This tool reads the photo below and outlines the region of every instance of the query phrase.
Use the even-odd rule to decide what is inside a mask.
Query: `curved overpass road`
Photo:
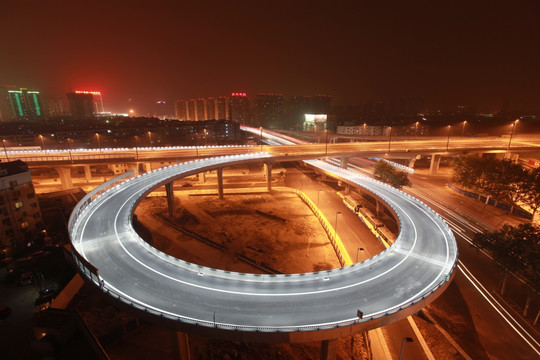
[[[375,193],[390,205],[399,217],[401,232],[394,245],[378,255],[361,263],[338,269],[316,273],[285,275],[265,275],[243,274],[207,268],[170,257],[149,246],[133,230],[131,221],[133,209],[141,199],[153,189],[170,181],[206,170],[242,163],[270,159],[270,154],[261,153],[207,159],[166,167],[128,180],[101,195],[84,208],[79,216],[70,221],[72,242],[78,253],[99,270],[99,277],[105,281],[104,290],[121,301],[139,309],[176,322],[180,328],[198,329],[208,333],[232,330],[241,338],[259,341],[311,341],[340,336],[346,331],[355,332],[377,327],[410,315],[436,298],[448,285],[457,261],[457,246],[451,231],[443,220],[424,204],[402,192],[358,174],[323,163],[326,169]],[[363,319],[357,317],[357,309],[363,311]]]

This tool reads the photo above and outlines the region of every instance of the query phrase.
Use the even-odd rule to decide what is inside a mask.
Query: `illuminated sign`
[[[230,95],[232,96],[245,97],[247,97],[247,93],[243,92],[234,92]]]
[[[100,91],[88,91],[76,90],[75,93],[78,94],[86,94],[97,95],[101,95]]]
[[[310,123],[326,123],[327,121],[327,115],[325,114],[305,114],[305,122]]]

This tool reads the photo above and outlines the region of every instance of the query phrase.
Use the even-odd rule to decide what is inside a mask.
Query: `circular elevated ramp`
[[[133,229],[132,218],[134,209],[141,200],[154,189],[176,179],[213,169],[249,162],[256,162],[274,160],[264,152],[204,159],[162,168],[134,178],[115,178],[87,195],[76,207],[70,219],[69,226],[75,260],[82,274],[120,304],[153,321],[163,322],[180,330],[211,336],[244,341],[275,342],[303,342],[335,338],[385,325],[414,313],[435,299],[449,285],[457,260],[457,247],[453,234],[441,217],[423,203],[393,188],[358,174],[335,168],[337,175],[372,192],[391,207],[399,219],[400,233],[395,243],[389,248],[372,258],[352,266],[315,273],[280,275],[262,275],[238,273],[204,267],[171,257],[148,245]]]

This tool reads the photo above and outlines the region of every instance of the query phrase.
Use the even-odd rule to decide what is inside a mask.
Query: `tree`
[[[475,235],[474,244],[479,248],[489,250],[496,262],[500,264],[505,270],[500,289],[501,295],[504,295],[508,273],[511,272],[518,274],[525,278],[530,287],[536,291],[540,291],[540,285],[537,280],[540,279],[540,228],[528,223],[515,227],[505,224],[499,231],[479,233]]]
[[[374,178],[390,185],[400,189],[404,186],[411,186],[411,183],[406,172],[398,170],[393,166],[387,162],[383,160],[379,160],[376,164],[374,171]]]
[[[528,173],[527,180],[524,185],[524,196],[523,200],[532,210],[532,220],[534,220],[534,216],[536,212],[540,206],[540,168],[536,168]]]

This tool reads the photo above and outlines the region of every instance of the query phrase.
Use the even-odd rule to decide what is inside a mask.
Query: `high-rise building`
[[[175,103],[175,113],[176,119],[180,120],[181,121],[185,121],[189,120],[188,117],[188,102],[184,100],[177,100]]]
[[[92,95],[93,109],[94,114],[102,113],[105,112],[103,104],[102,95],[100,91],[92,91],[80,90],[76,90],[75,93],[78,94],[88,94]]]
[[[65,100],[60,98],[48,98],[46,104],[46,116],[50,118],[66,116],[70,115],[69,108],[69,106],[67,105]]]
[[[79,121],[91,120],[95,118],[94,111],[94,99],[92,93],[70,92],[66,94],[69,104],[72,119]]]
[[[20,160],[0,163],[0,247],[19,248],[25,248],[31,245],[33,241],[37,239],[43,227],[41,218],[41,214],[37,198],[34,189],[28,165]]]
[[[230,120],[242,125],[250,124],[249,99],[245,92],[233,92],[229,100],[229,106]]]
[[[11,119],[18,121],[29,121],[38,120],[43,117],[43,108],[41,103],[39,91],[34,91],[23,88],[18,90],[14,89],[7,89],[8,96],[11,109]],[[1,113],[7,112],[7,107],[3,112]]]
[[[207,119],[206,104],[206,99],[202,98],[198,98],[200,99],[195,100],[195,120],[198,121],[203,121]]]
[[[11,105],[10,97],[8,91],[8,90],[12,90],[17,88],[14,86],[0,86],[0,122],[10,121],[14,119],[14,114]]]
[[[230,120],[229,99],[226,97],[219,97],[216,99],[217,115],[217,119],[222,120]]]
[[[284,103],[282,94],[272,94],[262,93],[257,95],[256,105],[258,121],[260,126],[273,129],[282,127],[283,123]]]
[[[218,119],[217,106],[217,99],[210,97],[206,99],[206,119],[204,120],[216,120]]]
[[[331,110],[332,103],[332,97],[329,95],[320,94],[312,97],[312,106],[311,111],[316,114],[327,114],[332,111]]]

